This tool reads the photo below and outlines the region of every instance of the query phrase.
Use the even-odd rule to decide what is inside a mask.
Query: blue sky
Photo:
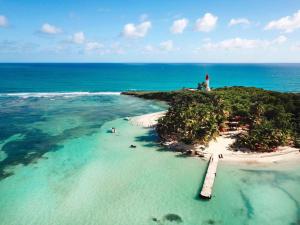
[[[300,62],[300,0],[235,1],[227,0],[196,1],[192,0],[181,1],[177,0],[168,1],[122,0],[100,1],[91,0],[87,1],[79,0],[25,0],[0,0],[0,62]]]

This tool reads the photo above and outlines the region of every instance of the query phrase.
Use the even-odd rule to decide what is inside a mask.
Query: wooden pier
[[[208,199],[210,199],[212,195],[212,191],[214,182],[216,176],[218,161],[219,159],[218,154],[212,154],[211,158],[210,159],[208,168],[206,174],[202,189],[200,195],[200,197]]]

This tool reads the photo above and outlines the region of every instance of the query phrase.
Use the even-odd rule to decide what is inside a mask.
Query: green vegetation
[[[186,90],[167,92],[127,92],[122,94],[131,95],[148,99],[153,99],[167,101],[170,106],[165,116],[159,120],[157,127],[158,134],[163,141],[177,140],[189,144],[194,144],[198,143],[205,144],[220,134],[218,132],[228,130],[228,123],[232,122],[237,124],[237,126],[243,130],[237,136],[236,147],[245,148],[255,151],[270,151],[274,150],[281,145],[292,145],[299,146],[300,122],[300,93],[282,93],[255,88],[241,87],[227,87],[215,89],[211,92]]]

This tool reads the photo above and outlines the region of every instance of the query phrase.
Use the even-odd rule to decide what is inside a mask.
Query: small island
[[[299,154],[300,136],[300,93],[284,93],[272,91],[251,87],[226,87],[213,89],[208,92],[205,83],[198,84],[198,89],[185,89],[174,91],[161,92],[157,91],[150,91],[124,92],[121,94],[147,99],[164,101],[168,103],[169,107],[167,112],[151,114],[144,117],[135,118],[140,122],[143,119],[148,121],[148,126],[153,126],[155,119],[158,119],[155,129],[161,141],[165,146],[182,151],[186,154],[205,156],[219,151],[221,155],[226,154],[224,158],[229,160],[238,159],[247,159],[249,161],[260,158],[264,161],[271,160],[264,156],[277,156],[272,158],[272,162],[277,161],[281,155],[288,153],[290,158],[294,158],[295,154]]]

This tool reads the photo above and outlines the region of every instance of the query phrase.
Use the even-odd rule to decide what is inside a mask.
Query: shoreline
[[[258,152],[250,152],[234,151],[230,150],[230,146],[235,140],[232,136],[235,132],[230,132],[232,133],[223,134],[218,137],[214,140],[210,141],[209,145],[204,147],[205,146],[199,145],[193,146],[175,142],[163,143],[165,147],[175,151],[179,151],[183,152],[192,151],[202,156],[201,159],[209,160],[212,153],[222,154],[223,156],[222,161],[226,162],[251,164],[266,163],[268,164],[273,163],[283,162],[300,161],[300,149],[288,146],[280,146],[277,151],[273,152],[266,152],[262,153]],[[156,112],[157,113],[145,114],[140,116],[132,117],[129,120],[130,123],[134,125],[146,128],[153,128],[157,123],[158,119],[165,115],[166,111]]]
[[[137,116],[129,118],[129,122],[132,124],[142,127],[146,128],[155,127],[157,123],[159,118],[163,117],[165,115],[166,111],[162,111],[154,113],[153,113],[141,115],[142,116]]]

